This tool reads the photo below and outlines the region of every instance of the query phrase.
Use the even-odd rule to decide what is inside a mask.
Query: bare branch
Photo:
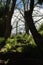
[[[38,20],[34,22],[36,23],[42,19],[43,19],[43,17]]]

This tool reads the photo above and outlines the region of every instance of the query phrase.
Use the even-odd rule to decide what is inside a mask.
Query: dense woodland
[[[0,64],[3,64],[4,65],[4,64],[6,65],[9,64],[10,65],[12,63],[12,64],[21,64],[22,63],[22,64],[25,64],[26,63],[26,64],[28,63],[31,64],[30,62],[32,62],[34,64],[35,62],[32,62],[33,60],[30,60],[30,59],[34,59],[34,61],[35,61],[35,59],[43,59],[43,24],[40,25],[38,30],[36,29],[35,23],[39,22],[40,20],[43,19],[43,14],[41,17],[38,21],[35,21],[35,23],[34,24],[33,15],[32,16],[34,9],[36,5],[36,7],[39,7],[40,8],[41,5],[43,6],[43,0],[37,0],[37,3],[36,0],[21,0],[19,1],[19,0],[0,0]],[[13,14],[16,14],[14,13],[15,9],[18,9],[20,11],[20,13],[23,17],[25,22],[25,33],[22,32],[17,33],[17,24],[16,24],[16,34],[15,35],[11,36],[11,30],[12,30],[11,21]],[[39,64],[39,63],[42,63],[43,60],[39,60],[40,62],[37,62],[37,60],[36,60],[36,65],[37,63]],[[29,33],[29,30],[30,30],[31,34]],[[23,10],[24,14],[22,13]],[[36,15],[34,15],[35,17]],[[40,5],[40,6],[37,6]],[[20,3],[22,3],[20,4]],[[22,6],[21,5],[22,4]],[[20,8],[19,7],[20,6]],[[19,5],[20,4],[20,5]],[[38,11],[37,11],[38,12]],[[41,14],[40,14],[41,15]],[[19,16],[18,16],[19,17]],[[20,20],[20,19],[19,19]],[[22,20],[21,20],[22,21]],[[43,21],[43,20],[42,21]],[[18,21],[19,22],[19,21]],[[28,60],[27,59],[28,59]]]

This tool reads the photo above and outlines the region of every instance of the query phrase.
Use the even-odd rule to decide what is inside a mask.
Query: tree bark
[[[28,23],[25,19],[25,28],[26,34],[29,34],[29,28]]]
[[[35,42],[40,50],[42,50],[43,46],[43,38],[42,37],[38,32],[35,27],[34,22],[32,16],[34,5],[34,0],[31,0],[30,6],[30,10],[29,11],[25,11],[25,20],[27,21],[28,25],[29,28],[35,41]]]
[[[1,43],[0,48],[0,49],[3,48],[6,43],[7,38],[10,37],[11,31],[11,20],[14,10],[16,4],[16,0],[12,0],[12,6],[10,11],[9,9],[9,5],[7,9],[8,10],[4,10],[6,11],[5,14],[6,12],[5,17],[6,23],[6,27],[4,35],[5,40]],[[8,0],[7,1],[6,8],[7,6],[8,5],[10,4],[10,1]],[[8,1],[9,1],[9,2],[8,3]]]
[[[7,17],[6,17],[6,30],[5,30],[5,35],[4,36],[6,38],[10,37],[11,31],[12,28],[11,28],[11,19],[14,11],[14,8],[15,8],[16,0],[14,0],[12,1],[12,7],[11,7],[11,10],[9,10],[9,8],[8,8],[8,12],[6,14]],[[6,6],[10,4],[7,4]],[[9,0],[8,0],[9,1]],[[9,2],[8,3],[9,3]]]

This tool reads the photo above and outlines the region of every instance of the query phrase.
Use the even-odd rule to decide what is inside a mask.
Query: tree
[[[8,0],[6,1],[5,9],[4,9],[3,14],[1,14],[5,18],[3,19],[5,21],[5,25],[7,26],[5,27],[4,36],[3,37],[5,38],[4,42],[2,42],[3,44],[0,46],[0,50],[5,45],[6,39],[9,37],[10,37],[10,33],[11,33],[11,19],[14,11],[15,5],[16,4],[16,0],[12,0],[12,3],[11,3],[11,0]],[[11,5],[10,5],[11,4]]]
[[[5,21],[2,19],[4,19],[3,14],[4,10],[4,6],[2,4],[2,0],[0,2],[0,37],[3,37],[4,36],[5,28]]]
[[[17,0],[12,0],[12,3],[11,9],[11,11],[9,6],[8,10],[8,11],[6,15],[7,16],[6,19],[6,25],[5,36],[4,34],[5,38],[8,38],[10,36],[11,30],[12,29],[11,26],[11,19],[13,14],[16,1]],[[7,2],[6,6],[8,7],[9,4],[10,6],[10,3],[8,4]],[[11,2],[10,0],[7,1],[10,1]],[[6,9],[6,11],[7,11],[7,10]]]
[[[34,7],[34,0],[30,0],[30,10],[29,11],[25,11],[25,20],[27,21],[28,25],[29,28],[35,41],[35,42],[40,50],[42,51],[43,45],[43,38],[42,37],[38,32],[35,27],[34,22],[32,16],[33,11]]]
[[[26,34],[29,34],[29,29],[27,21],[25,19],[24,14],[22,14],[26,12],[25,11],[29,10],[29,4],[30,4],[29,0],[20,0],[20,2],[16,4],[16,10],[17,8],[20,12],[20,14],[21,14],[25,21],[24,22],[25,26],[25,30]],[[35,11],[37,10],[34,10],[34,15],[31,16],[36,17],[42,17],[36,21],[35,20],[35,24],[43,18],[43,17],[39,10]],[[41,8],[39,7],[41,6],[37,6],[38,2],[36,2],[34,6],[34,8],[37,7]],[[19,5],[24,7],[20,8],[19,8]],[[20,4],[21,2],[22,4],[23,5]],[[39,14],[39,15],[36,14],[40,13]],[[22,12],[23,12],[23,13],[22,13]]]

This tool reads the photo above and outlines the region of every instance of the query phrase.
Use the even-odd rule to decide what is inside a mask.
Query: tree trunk
[[[6,27],[4,35],[5,39],[9,37],[10,37],[12,27],[11,26],[11,17],[8,16],[7,20],[6,18]]]
[[[31,32],[36,44],[37,44],[38,48],[43,51],[42,49],[43,47],[43,38],[38,32],[35,27],[34,22],[32,16],[34,5],[34,0],[31,0],[30,5],[30,10],[29,11],[25,11],[25,19],[27,22],[29,28]]]
[[[8,6],[8,10],[4,10],[6,11],[5,14],[6,26],[5,32],[4,35],[5,40],[1,43],[0,48],[0,49],[3,48],[6,43],[7,38],[10,37],[11,31],[11,20],[14,10],[16,2],[16,0],[12,0],[12,6],[10,11]],[[10,0],[7,0],[8,3],[10,3],[8,1]],[[9,5],[9,4],[6,4],[6,6]]]
[[[6,38],[10,37],[12,27],[11,26],[11,20],[14,10],[16,2],[16,0],[13,0],[12,2],[12,6],[10,11],[8,7],[8,12],[6,14],[7,18],[6,16],[6,26],[5,33],[4,37]],[[6,7],[8,5],[7,3]],[[8,1],[9,1],[10,0],[8,0]]]
[[[26,11],[28,12],[25,12],[25,19],[28,23],[29,28],[35,41],[35,42],[39,48],[43,48],[43,38],[42,37],[38,32],[35,27],[34,23],[32,22],[34,22],[32,18],[32,14],[31,16],[30,11]]]
[[[25,19],[25,28],[26,34],[29,34],[29,28],[28,23]]]

